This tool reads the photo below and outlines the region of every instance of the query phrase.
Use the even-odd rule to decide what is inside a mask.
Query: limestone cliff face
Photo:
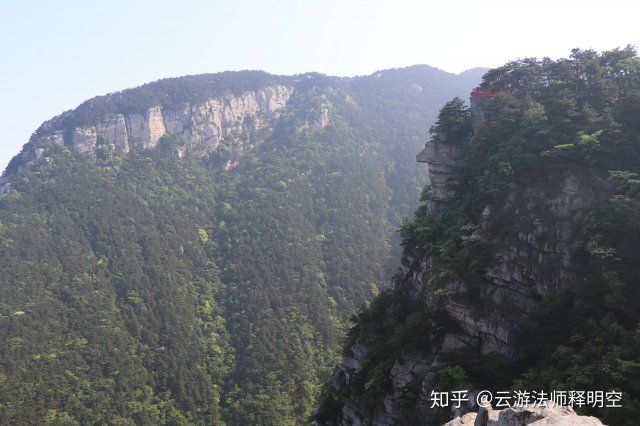
[[[118,152],[126,153],[133,150],[144,150],[156,147],[160,138],[166,134],[171,133],[184,139],[186,143],[181,150],[181,155],[186,154],[202,155],[216,149],[222,140],[234,134],[246,133],[249,137],[268,127],[269,121],[277,117],[286,104],[294,89],[283,85],[273,85],[260,90],[247,92],[239,96],[227,96],[195,104],[187,103],[177,108],[164,110],[159,106],[152,106],[143,114],[135,113],[127,115],[119,114],[103,118],[102,122],[94,126],[73,128],[71,140],[75,151],[88,154],[94,153],[99,139]],[[52,136],[44,136],[45,141]]]
[[[446,206],[446,202],[449,196],[449,188],[456,183],[457,170],[464,165],[464,160],[463,154],[457,145],[437,140],[430,140],[425,146],[424,150],[419,153],[416,158],[418,162],[427,163],[429,172],[429,183],[431,186],[431,193],[430,202],[428,206],[431,214],[435,214]]]
[[[591,170],[559,172],[562,177],[540,187],[527,187],[505,193],[499,200],[485,206],[471,238],[489,243],[500,250],[485,270],[487,282],[480,290],[484,304],[488,300],[494,303],[494,309],[478,310],[478,300],[461,297],[468,289],[468,284],[459,279],[450,279],[440,297],[444,298],[443,308],[453,323],[445,335],[434,339],[425,350],[402,351],[388,375],[393,386],[373,418],[373,425],[433,424],[437,415],[431,408],[430,391],[436,391],[437,377],[435,371],[446,364],[446,355],[463,348],[473,348],[479,354],[498,353],[512,359],[516,356],[516,347],[523,322],[543,297],[562,288],[573,254],[575,228],[586,208],[607,198],[611,191],[609,182]],[[429,215],[438,215],[450,206],[452,193],[466,161],[461,146],[437,139],[429,141],[416,160],[427,164],[431,191],[426,207]],[[417,252],[409,255],[409,261],[402,271],[404,276],[395,289],[409,299],[423,303],[427,310],[434,297],[432,290],[426,288],[436,259]],[[334,373],[331,385],[338,391],[347,384],[360,368],[360,358],[368,349],[358,344]],[[342,409],[342,425],[357,425],[363,421],[347,402]],[[484,116],[481,106],[476,104],[472,120],[482,120]],[[418,396],[409,387],[420,381]],[[481,121],[474,121],[473,127],[480,125]],[[495,232],[496,227],[502,228],[504,232]]]
[[[486,270],[490,285],[483,289],[483,296],[487,296],[498,306],[508,304],[518,317],[494,311],[478,317],[473,302],[464,303],[455,296],[465,290],[465,283],[456,281],[449,283],[446,288],[449,299],[445,309],[464,331],[464,337],[475,339],[482,353],[497,352],[510,357],[515,356],[515,342],[518,331],[517,323],[521,315],[528,315],[534,310],[539,300],[553,291],[562,290],[561,284],[571,262],[574,229],[586,208],[609,193],[610,187],[607,181],[586,172],[580,175],[567,173],[555,189],[526,188],[520,192],[510,192],[503,203],[496,205],[489,204],[484,208],[478,229],[474,233],[474,237],[487,240],[501,249],[495,261]],[[492,238],[487,229],[504,217],[509,217],[509,232],[499,239]],[[423,271],[417,268],[412,283],[419,286],[417,279]]]
[[[144,113],[114,114],[101,117],[95,125],[65,128],[61,116],[44,124],[45,132],[33,138],[20,155],[21,162],[16,172],[27,170],[38,161],[48,161],[47,152],[54,146],[67,146],[86,157],[95,157],[98,150],[103,147],[118,155],[155,148],[163,135],[172,134],[182,139],[185,145],[178,147],[178,156],[202,156],[216,150],[223,140],[234,156],[224,167],[229,168],[234,166],[240,156],[262,142],[272,129],[275,121],[287,105],[294,90],[291,85],[273,84],[257,90],[248,91],[239,95],[228,95],[196,103],[186,103],[174,108],[164,108],[159,105],[150,106]],[[325,127],[328,120],[328,113],[318,118],[318,126]]]

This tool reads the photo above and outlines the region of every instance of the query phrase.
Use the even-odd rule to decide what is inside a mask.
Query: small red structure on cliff
[[[492,88],[485,89],[475,88],[470,94],[471,99],[472,98],[488,98],[492,97],[496,95],[498,91],[496,89]]]

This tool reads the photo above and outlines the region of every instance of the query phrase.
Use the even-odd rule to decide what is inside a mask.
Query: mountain
[[[414,66],[349,79],[313,74],[278,76],[256,71],[230,72],[168,79],[93,99],[44,123],[9,165],[0,181],[0,397],[0,424],[300,424],[311,416],[319,390],[339,358],[339,345],[351,315],[385,286],[399,256],[394,231],[414,208],[427,171],[413,161],[440,106],[453,97],[466,95],[480,80],[482,69],[456,76],[427,66]]]
[[[416,158],[429,170],[430,179],[414,217],[402,225],[402,270],[395,276],[393,289],[382,292],[357,314],[344,347],[343,360],[324,389],[323,403],[315,415],[318,424],[435,425],[477,409],[476,399],[483,389],[506,397],[502,404],[514,404],[519,391],[521,404],[549,399],[571,405],[580,413],[597,416],[610,425],[636,425],[640,398],[640,261],[640,59],[633,47],[600,53],[575,49],[568,59],[520,59],[486,73],[479,88],[471,93],[470,108],[458,97],[442,107],[428,143]],[[466,390],[458,411],[442,400],[461,390]]]

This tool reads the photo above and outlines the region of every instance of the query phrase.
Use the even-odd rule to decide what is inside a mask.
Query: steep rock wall
[[[96,157],[98,150],[104,146],[117,155],[123,155],[133,151],[141,151],[155,148],[162,137],[170,133],[184,140],[184,145],[177,147],[179,156],[203,156],[216,150],[224,140],[227,145],[227,149],[234,154],[224,167],[229,168],[235,166],[239,157],[261,143],[273,128],[274,122],[280,115],[295,90],[292,86],[273,84],[257,90],[248,91],[238,95],[228,95],[198,103],[186,103],[174,108],[164,108],[159,105],[150,106],[144,113],[121,113],[104,116],[94,125],[66,128],[60,117],[45,123],[46,132],[33,137],[18,157],[17,173],[30,169],[36,162],[49,160],[48,153],[53,146],[67,146],[86,157]],[[10,187],[6,175],[0,182],[0,190],[5,193]],[[328,118],[323,115],[318,123],[322,127],[326,126]]]
[[[463,297],[469,285],[460,279],[453,279],[446,283],[444,290],[444,309],[453,323],[446,335],[433,339],[425,351],[404,351],[396,360],[389,374],[391,388],[373,419],[372,425],[383,426],[410,424],[433,424],[438,415],[431,407],[431,391],[438,391],[436,370],[446,364],[442,358],[461,348],[474,348],[478,354],[496,353],[514,359],[522,323],[543,297],[562,288],[563,278],[568,272],[575,243],[574,239],[575,229],[586,208],[607,198],[611,192],[611,184],[592,170],[586,169],[561,172],[562,178],[542,187],[527,187],[522,190],[507,192],[500,200],[485,206],[472,237],[501,249],[486,269],[486,284],[480,289],[480,298],[493,302],[493,309],[479,309],[479,301]],[[431,139],[417,156],[416,160],[427,164],[431,191],[426,207],[429,215],[435,216],[447,209],[451,200],[452,189],[458,184],[459,172],[465,164],[464,152],[456,144]],[[415,252],[402,270],[404,277],[395,289],[412,301],[418,301],[426,307],[433,302],[433,293],[425,286],[436,259]],[[351,349],[352,355],[346,357],[334,373],[331,386],[338,391],[347,385],[360,369],[360,357],[369,349],[360,345]],[[342,409],[341,425],[350,425],[365,422],[348,402]],[[480,126],[485,114],[480,104],[476,103],[472,118],[474,128]],[[411,396],[411,386],[420,381],[418,396]]]
[[[430,201],[428,207],[431,214],[435,214],[440,211],[446,206],[446,202],[449,197],[449,188],[457,183],[457,170],[464,165],[464,159],[463,154],[458,146],[454,144],[436,140],[431,140],[426,143],[425,147],[416,157],[416,161],[428,164],[429,181],[428,183],[431,187]]]
[[[152,106],[144,114],[134,113],[127,115],[119,114],[104,118],[102,122],[94,126],[73,128],[71,142],[76,151],[89,154],[95,152],[99,137],[118,152],[126,153],[133,150],[153,149],[163,135],[171,133],[184,139],[187,145],[180,152],[201,155],[216,149],[221,140],[235,133],[245,132],[251,135],[268,126],[269,120],[274,119],[285,106],[293,91],[290,86],[274,85],[255,91],[247,92],[239,96],[228,96],[217,99],[213,99],[197,104],[184,104],[178,108],[164,110],[159,106]],[[51,136],[46,136],[36,141],[43,141]]]

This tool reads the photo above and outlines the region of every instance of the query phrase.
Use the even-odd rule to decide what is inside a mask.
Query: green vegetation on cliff
[[[165,80],[121,93],[93,99],[42,127],[36,136],[99,122],[105,114],[143,112],[156,104],[168,109],[227,93],[241,93],[275,83],[293,85],[294,93],[260,145],[243,154],[238,165],[227,170],[226,141],[214,152],[202,158],[178,158],[175,150],[186,142],[170,133],[161,139],[157,148],[116,155],[98,141],[95,158],[74,152],[70,144],[49,146],[47,154],[22,173],[24,157],[15,157],[6,174],[11,189],[0,198],[0,424],[265,424],[301,424],[311,415],[319,389],[337,360],[337,349],[348,317],[386,285],[387,267],[395,256],[391,248],[392,231],[415,205],[426,171],[413,161],[429,122],[445,99],[465,93],[478,82],[424,67],[379,72],[376,76],[342,79],[313,74],[282,78],[258,72],[229,73]],[[330,101],[327,127],[309,127],[308,116]]]
[[[444,421],[450,412],[430,413],[429,389],[452,391],[461,387],[499,391],[518,389],[621,391],[623,408],[576,407],[577,411],[601,417],[608,425],[634,424],[640,404],[640,323],[639,242],[640,104],[640,59],[632,47],[600,53],[575,49],[567,60],[522,59],[487,72],[469,110],[458,98],[443,107],[429,142],[459,153],[461,160],[447,166],[453,177],[446,184],[446,198],[428,186],[423,193],[425,204],[402,227],[404,269],[396,276],[395,288],[378,296],[357,315],[344,352],[347,357],[355,356],[352,347],[358,342],[368,349],[345,380],[327,385],[318,419],[330,425],[346,414],[370,423],[383,415],[401,424]],[[425,367],[412,369],[409,383],[392,370],[412,362]],[[462,340],[449,339],[444,345],[443,338],[460,335]]]

